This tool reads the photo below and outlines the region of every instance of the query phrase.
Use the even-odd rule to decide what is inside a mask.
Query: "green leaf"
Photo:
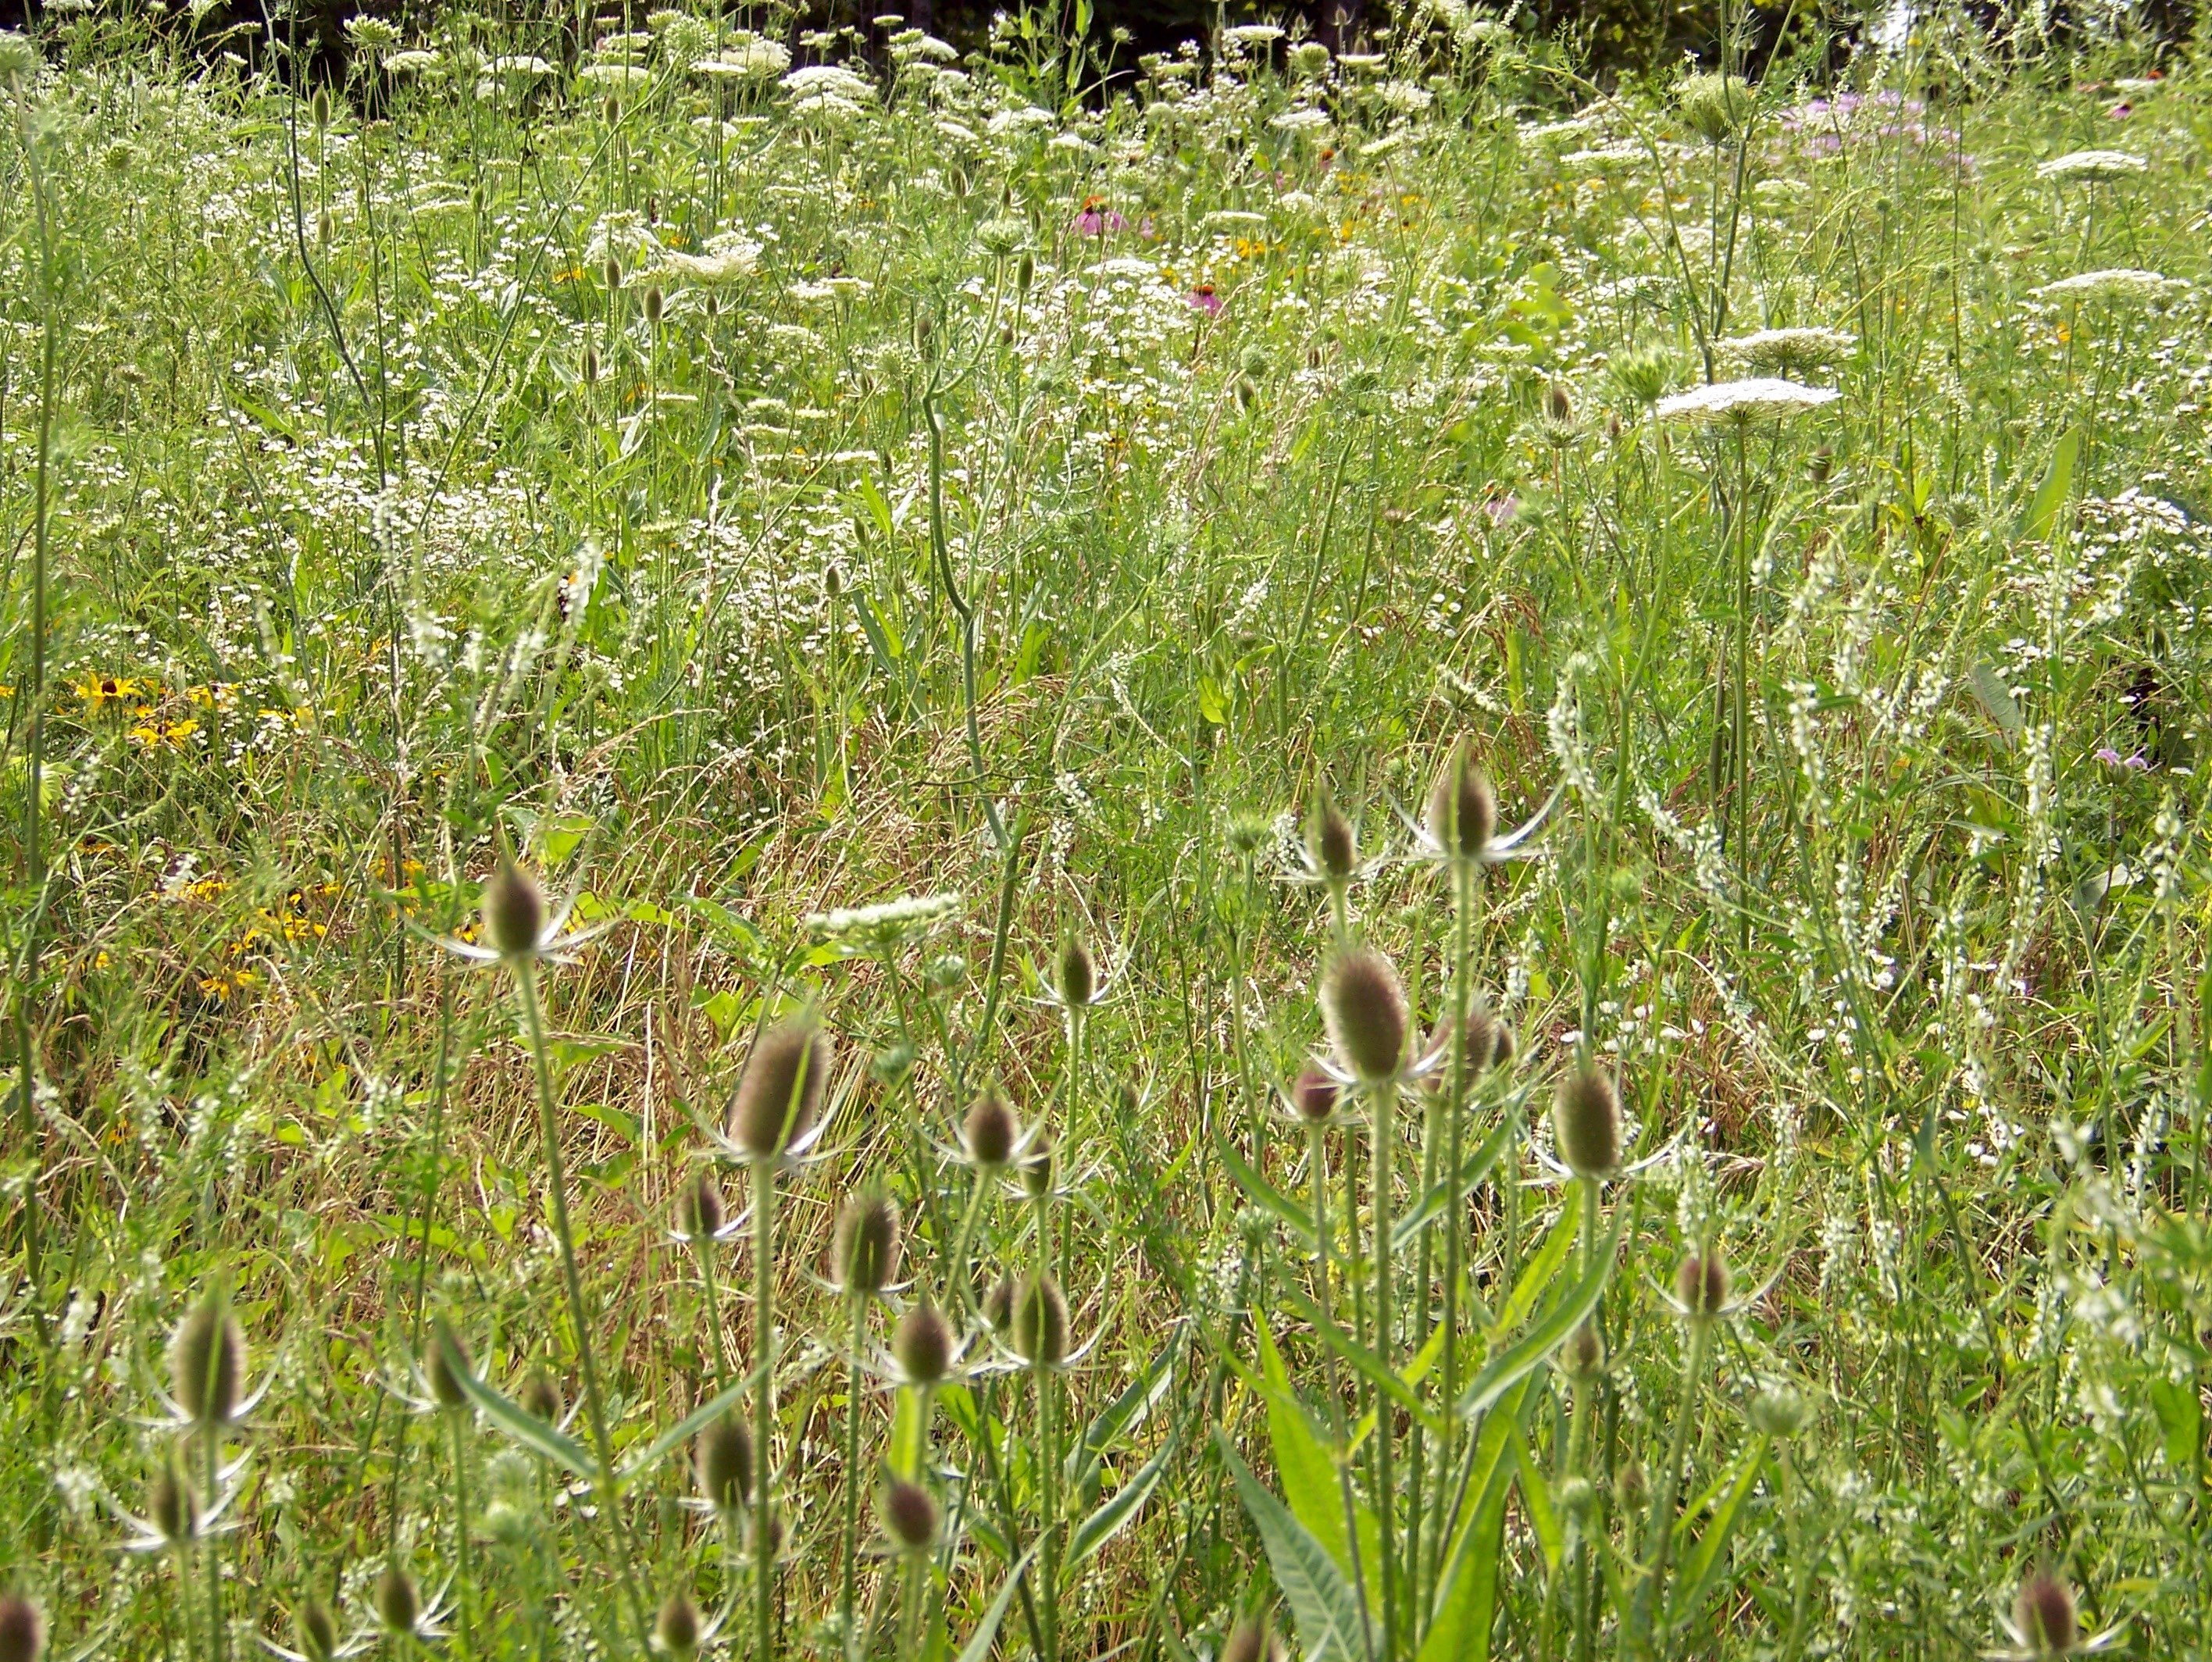
[[[1079,1493],[1092,1483],[1105,1451],[1141,1422],[1171,1383],[1172,1371],[1181,1350],[1185,1329],[1179,1328],[1171,1341],[1154,1356],[1146,1370],[1093,1418],[1076,1447],[1069,1451],[1062,1469],[1068,1490]]]
[[[1547,1358],[1597,1306],[1610,1277],[1629,1208],[1618,1206],[1612,1230],[1600,1244],[1589,1273],[1554,1306],[1546,1319],[1487,1364],[1462,1394],[1456,1411],[1469,1418],[1483,1410]]]
[[[1082,1522],[1073,1533],[1066,1562],[1068,1569],[1080,1564],[1110,1540],[1135,1514],[1157,1486],[1175,1447],[1172,1442],[1164,1447]]]
[[[517,1442],[580,1477],[596,1476],[597,1464],[581,1447],[556,1428],[532,1415],[477,1376],[456,1347],[451,1347],[445,1358],[447,1367],[479,1410],[496,1427]]]
[[[1769,1439],[1760,1435],[1748,1450],[1738,1472],[1717,1508],[1703,1536],[1683,1559],[1670,1604],[1669,1624],[1685,1620],[1694,1614],[1702,1603],[1737,1519],[1764,1464],[1769,1447]]]
[[[2070,429],[2057,440],[2051,459],[2028,506],[2021,524],[2022,534],[2030,541],[2045,541],[2051,536],[2059,512],[2070,489],[2081,442],[2079,429]]]
[[[1284,1297],[1314,1327],[1317,1336],[1365,1379],[1436,1435],[1443,1435],[1444,1422],[1378,1355],[1345,1333],[1335,1322],[1326,1319],[1317,1307],[1295,1287],[1285,1286]]]
[[[1976,700],[1988,717],[2008,739],[2016,743],[2024,733],[2026,723],[2020,708],[2002,676],[1986,660],[1977,662],[1969,673],[1970,685]]]
[[[1352,1560],[1348,1544],[1342,1488],[1334,1456],[1316,1432],[1289,1380],[1288,1373],[1264,1318],[1255,1320],[1262,1367],[1260,1389],[1267,1406],[1269,1437],[1279,1479],[1292,1514],[1314,1535],[1347,1577],[1352,1574]],[[1370,1510],[1355,1501],[1363,1565],[1379,1562],[1380,1531]]]
[[[1309,1213],[1276,1188],[1224,1140],[1217,1139],[1217,1155],[1232,1179],[1252,1200],[1285,1222],[1306,1246],[1312,1246],[1316,1240]]]
[[[1213,1438],[1235,1480],[1243,1503],[1260,1535],[1275,1580],[1290,1607],[1307,1662],[1350,1662],[1362,1655],[1361,1617],[1352,1591],[1327,1551],[1256,1478],[1224,1431],[1216,1427]]]
[[[1518,1412],[1527,1386],[1518,1382],[1510,1386],[1477,1436],[1466,1489],[1478,1498],[1460,1525],[1444,1561],[1430,1627],[1419,1652],[1416,1662],[1486,1662],[1495,1610],[1504,1511],[1513,1467],[1504,1457],[1510,1439],[1518,1434]]]
[[[2162,1376],[2154,1376],[2148,1382],[2149,1397],[2160,1427],[2165,1453],[2169,1464],[2179,1472],[2193,1472],[2203,1435],[2202,1404],[2193,1381],[2179,1385]]]
[[[1529,1260],[1493,1325],[1501,1334],[1517,1327],[1535,1307],[1537,1300],[1558,1272],[1575,1242],[1583,1196],[1579,1184],[1567,1188],[1559,1215],[1540,1251]]]
[[[641,1450],[626,1457],[618,1474],[624,1484],[650,1469],[669,1453],[685,1443],[732,1408],[743,1402],[754,1388],[757,1374],[738,1381],[705,1402]]]
[[[1549,1479],[1538,1465],[1525,1435],[1514,1438],[1518,1472],[1526,1508],[1549,1573],[1557,1574],[1565,1544],[1564,1531],[1553,1501]]]
[[[987,1662],[1004,1615],[1036,1548],[1035,1543],[1012,1569],[958,1659],[958,1662]]]

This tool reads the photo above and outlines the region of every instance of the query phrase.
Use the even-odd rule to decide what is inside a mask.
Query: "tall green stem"
[[[1335,1349],[1325,1344],[1322,1348],[1333,1439],[1332,1450],[1340,1495],[1355,1598],[1361,1614],[1363,1648],[1368,1662],[1374,1662],[1375,1645],[1365,1586],[1358,1512],[1352,1483],[1349,1435]],[[1328,1221],[1325,1127],[1318,1122],[1309,1125],[1309,1174],[1315,1223],[1316,1302],[1325,1327],[1334,1329],[1331,1283],[1331,1231]]]
[[[471,1622],[473,1598],[470,1553],[470,1521],[467,1477],[466,1413],[451,1410],[446,1414],[451,1426],[455,1511],[457,1612],[459,1653],[465,1657],[473,1653]]]
[[[222,1612],[222,1577],[218,1533],[211,1526],[204,1532],[204,1564],[208,1584],[207,1590],[210,1655],[212,1662],[222,1662],[225,1642]],[[211,1512],[216,1503],[220,1452],[216,1433],[211,1425],[204,1428],[201,1434],[207,1508]]]
[[[1680,1483],[1715,1324],[1711,1316],[1693,1316],[1690,1319],[1689,1347],[1685,1358],[1680,1404],[1666,1461],[1656,1481],[1647,1528],[1650,1562],[1638,1585],[1627,1623],[1623,1626],[1621,1648],[1624,1662],[1639,1662],[1654,1653],[1653,1628],[1662,1604],[1665,1581],[1670,1569]]]
[[[754,1396],[755,1526],[753,1550],[755,1576],[755,1662],[768,1662],[772,1653],[775,1599],[771,1440],[775,1414],[774,1380],[776,1341],[773,1309],[774,1288],[773,1228],[775,1193],[775,1165],[773,1158],[762,1158],[753,1163],[757,1380]]]
[[[858,1537],[861,1380],[860,1351],[866,1339],[867,1304],[865,1295],[848,1295],[851,1304],[850,1351],[848,1371],[848,1406],[843,1450],[844,1482],[840,1603],[841,1643],[848,1657],[856,1654],[856,1616],[858,1575]]]
[[[1374,1265],[1374,1347],[1385,1367],[1395,1367],[1395,1278],[1391,1246],[1397,1082],[1386,1078],[1371,1084],[1371,1220]],[[1376,1504],[1381,1526],[1382,1653],[1386,1659],[1396,1655],[1397,1512],[1389,1404],[1377,1400],[1376,1429],[1377,1492]]]

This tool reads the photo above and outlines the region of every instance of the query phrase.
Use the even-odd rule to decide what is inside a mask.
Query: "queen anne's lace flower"
[[[1832,403],[1841,396],[1837,389],[1808,386],[1781,378],[1759,377],[1699,385],[1659,400],[1654,412],[1660,421],[1698,425],[1723,422],[1741,422],[1778,421]]]
[[[2148,171],[2148,160],[2128,152],[2109,149],[2087,149],[2070,153],[2044,161],[2036,168],[2037,177],[2049,180],[2104,179],[2140,174]]]
[[[2047,300],[2146,300],[2157,299],[2170,292],[2186,291],[2191,286],[2185,279],[2171,278],[2156,272],[2141,269],[2117,268],[2080,273],[2045,284],[2033,291],[2037,297]]]

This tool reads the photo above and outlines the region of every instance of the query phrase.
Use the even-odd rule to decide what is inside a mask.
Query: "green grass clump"
[[[2212,107],[2189,56],[1936,11],[1892,40],[1603,93],[1560,48],[1454,3],[1412,12],[1344,56],[1248,24],[1188,54],[1121,66],[1024,13],[972,55],[894,26],[809,34],[782,16],[355,24],[343,81],[308,91],[283,30],[211,38],[94,4],[0,39],[0,632],[9,1085],[0,1238],[0,1656],[715,1656],[1451,1659],[2196,1656],[2209,1647],[2207,872]]]

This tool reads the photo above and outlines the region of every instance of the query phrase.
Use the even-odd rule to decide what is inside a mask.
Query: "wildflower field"
[[[1025,13],[962,51],[887,17],[830,33],[716,9],[349,22],[344,55],[82,3],[0,39],[0,932],[7,967],[0,1176],[0,1658],[785,1658],[1268,1662],[2212,1655],[2212,1212],[2206,754],[2212,731],[2212,103],[2189,51],[2001,12],[1902,14],[1854,45],[1802,27],[1747,81],[1735,52],[1601,89],[1564,44],[1437,0],[1341,49],[1255,22],[1156,58]]]

